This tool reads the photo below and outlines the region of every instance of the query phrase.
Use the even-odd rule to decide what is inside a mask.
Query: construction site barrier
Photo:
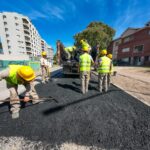
[[[0,70],[2,70],[6,68],[10,65],[14,64],[19,65],[26,65],[31,66],[32,69],[36,71],[39,71],[40,69],[40,62],[36,61],[21,60],[14,61],[8,60],[0,60]]]

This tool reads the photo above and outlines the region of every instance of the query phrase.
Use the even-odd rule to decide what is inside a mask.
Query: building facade
[[[123,34],[117,39],[113,41],[112,42],[109,47],[108,49],[112,52],[113,56],[113,58],[115,61],[116,59],[119,64],[132,65],[150,65],[150,24],[146,24],[146,26],[142,28],[129,28],[123,32]]]
[[[39,34],[35,27],[29,19],[29,18],[20,14],[11,12],[2,12],[4,13],[0,13],[0,30],[1,44],[3,49],[0,50],[0,53],[6,55],[27,55],[32,58],[33,57],[39,57],[41,54],[41,50],[42,52],[43,48],[41,44],[42,39]],[[47,45],[44,46],[47,47]]]
[[[45,40],[42,39],[41,42],[42,51],[46,51],[47,55],[48,62],[49,61],[52,65],[53,61],[53,48],[47,44]]]

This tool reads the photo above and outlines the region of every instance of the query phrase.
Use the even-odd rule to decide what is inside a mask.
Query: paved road
[[[80,92],[80,82],[78,78],[62,78],[61,73],[59,73],[53,78],[51,82],[45,85],[37,84],[36,88],[39,94],[46,97],[51,96],[58,100],[58,104],[52,101],[48,101],[38,105],[26,104],[26,107],[21,109],[20,118],[16,120],[12,120],[10,115],[8,112],[8,105],[0,105],[0,144],[0,148],[6,146],[10,142],[15,141],[28,149],[59,149],[63,143],[72,143],[93,149],[120,150],[146,150],[150,149],[150,108],[124,92],[116,87],[112,85],[111,86],[108,93],[104,94],[100,94],[96,89],[97,85],[96,80],[93,78],[90,84],[89,93],[83,96]],[[24,143],[18,142],[16,137],[23,139],[27,142]]]

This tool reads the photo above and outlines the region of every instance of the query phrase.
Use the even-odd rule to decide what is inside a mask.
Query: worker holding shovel
[[[40,102],[39,98],[36,92],[34,87],[34,83],[33,82],[36,76],[35,77],[35,72],[33,70],[30,66],[14,65],[10,65],[8,68],[0,72],[0,80],[4,79],[6,80],[7,88],[9,89],[10,93],[10,110],[12,114],[12,118],[15,119],[15,118],[19,118],[20,104],[20,102],[17,90],[18,89],[18,85],[21,84],[25,86],[26,90],[25,94],[24,101],[27,102],[30,100],[30,95],[33,98],[32,101],[33,104],[38,103]]]

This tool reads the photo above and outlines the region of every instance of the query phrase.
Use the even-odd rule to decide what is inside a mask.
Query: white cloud
[[[43,5],[42,9],[45,14],[48,14],[46,15],[50,17],[48,18],[54,19],[58,19],[64,21],[64,16],[63,18],[64,13],[63,9],[62,9],[59,7],[51,4],[47,2],[45,5]]]
[[[64,13],[62,9],[56,6],[51,7],[49,10],[48,8],[48,12],[49,12],[51,16],[55,17],[61,20],[64,20],[63,13]]]
[[[43,18],[48,19],[48,16],[45,14],[41,12],[36,10],[32,10],[28,15],[31,20],[37,20],[39,18]]]

